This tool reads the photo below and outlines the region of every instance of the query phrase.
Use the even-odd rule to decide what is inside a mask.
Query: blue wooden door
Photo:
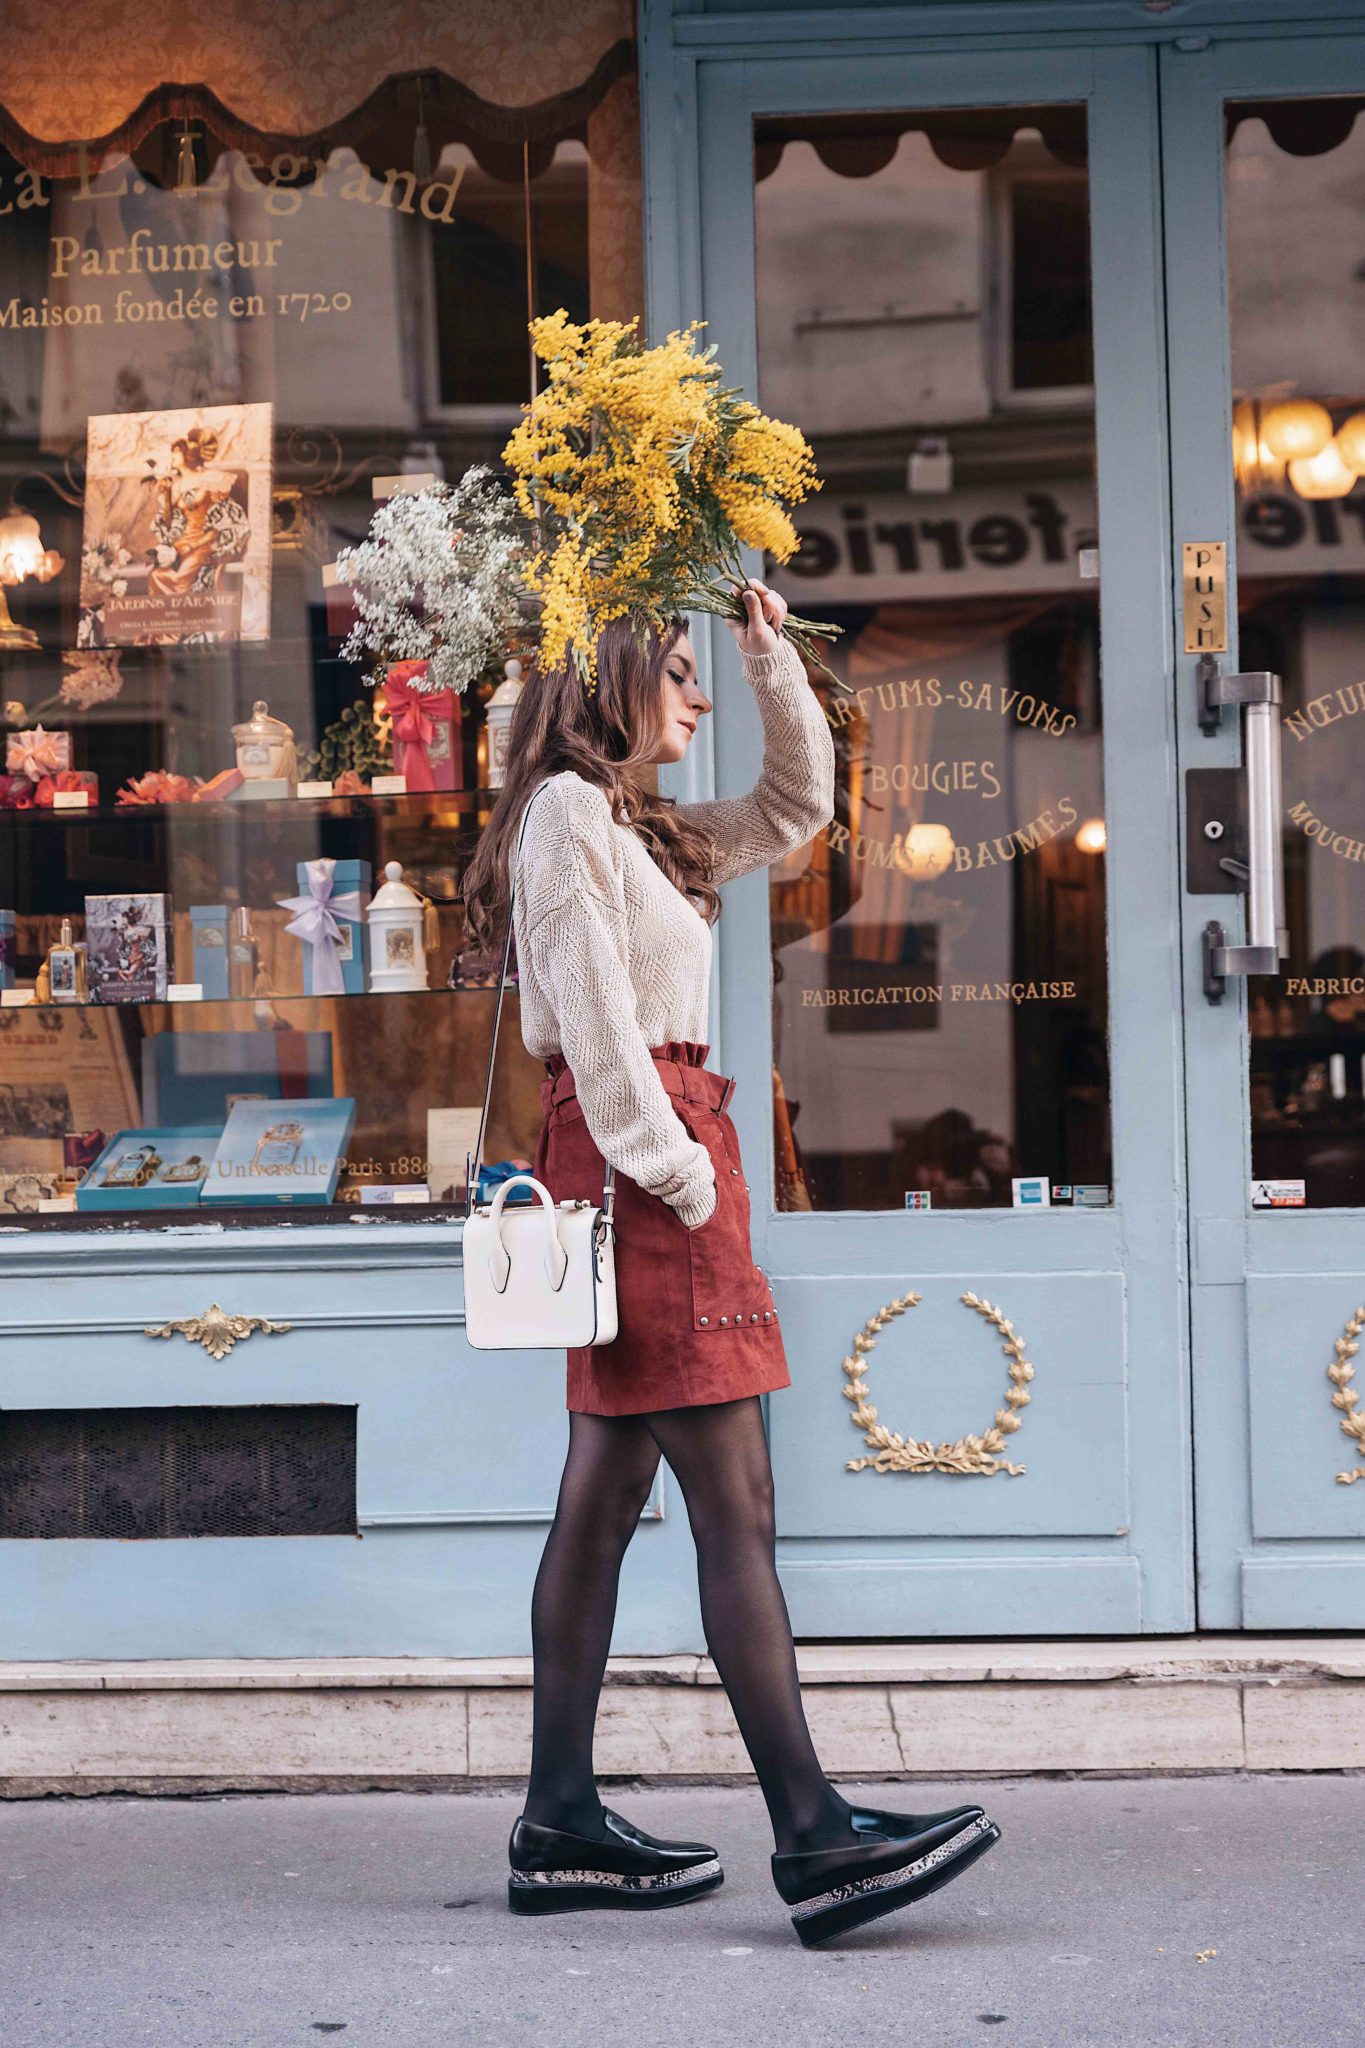
[[[1361,1064],[1365,1032],[1365,483],[1365,239],[1365,39],[1303,37],[1292,41],[1172,47],[1163,58],[1175,542],[1224,543],[1228,564],[1226,671],[1278,676],[1280,704],[1198,721],[1194,654],[1178,657],[1177,721],[1196,840],[1218,795],[1206,771],[1239,765],[1254,824],[1264,817],[1266,927],[1282,929],[1259,973],[1231,978],[1217,1003],[1202,994],[1204,927],[1218,922],[1233,943],[1249,939],[1257,906],[1204,888],[1188,896],[1183,958],[1187,991],[1192,1295],[1200,1618],[1209,1627],[1354,1628],[1365,1623],[1365,1436],[1353,1359],[1365,1319],[1365,1116]],[[1260,717],[1265,743],[1238,728]]]
[[[728,370],[814,440],[826,487],[801,513],[802,547],[779,581],[799,610],[841,622],[840,687],[822,685],[840,759],[838,814],[817,844],[730,889],[720,927],[715,1051],[734,1075],[759,1236],[786,1330],[794,1386],[770,1402],[784,1580],[798,1633],[833,1636],[1173,1631],[1192,1626],[1191,1452],[1187,1389],[1181,954],[1156,62],[1151,50],[1056,50],[683,62],[647,117],[652,190],[685,232],[654,237],[653,327],[703,311]],[[759,764],[758,724],[724,634],[714,642],[714,764],[689,763],[692,790],[747,788]]]

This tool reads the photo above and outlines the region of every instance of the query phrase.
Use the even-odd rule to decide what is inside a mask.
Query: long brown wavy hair
[[[680,622],[661,635],[625,617],[607,624],[597,642],[597,688],[590,694],[571,665],[532,678],[520,696],[509,733],[506,777],[466,874],[464,896],[468,925],[477,944],[492,950],[504,937],[509,901],[509,861],[525,806],[542,780],[569,769],[604,791],[614,820],[634,831],[665,875],[713,922],[721,903],[711,879],[715,850],[709,834],[680,814],[672,801],[641,787],[635,776],[655,758],[664,730],[663,687],[666,660],[684,631]]]

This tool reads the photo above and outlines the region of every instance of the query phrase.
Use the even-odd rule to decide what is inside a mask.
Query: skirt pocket
[[[689,1133],[707,1148],[716,1173],[716,1207],[711,1217],[702,1225],[687,1232],[694,1328],[699,1334],[770,1326],[777,1320],[772,1295],[751,1251],[749,1195],[733,1125],[726,1115],[689,1103],[678,1107]]]

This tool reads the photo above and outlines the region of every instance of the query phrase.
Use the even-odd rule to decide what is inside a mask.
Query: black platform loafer
[[[860,1835],[910,1837],[950,1823],[964,1826],[970,1821],[984,1816],[984,1809],[974,1803],[930,1814],[917,1815],[863,1807],[855,1807],[849,1814],[849,1824]]]
[[[858,1829],[864,1839],[859,1846],[802,1854],[773,1855],[772,1867],[775,1886],[792,1911],[793,1929],[808,1948],[922,1898],[958,1876],[1000,1838],[1000,1830],[980,1809],[966,1808],[934,1819],[917,1832],[887,1834],[871,1829]]]
[[[608,1809],[604,1809],[606,1839],[595,1840],[517,1819],[509,1845],[509,1907],[516,1914],[535,1915],[592,1909],[648,1910],[682,1904],[717,1888],[724,1879],[717,1851],[706,1844],[657,1840]]]

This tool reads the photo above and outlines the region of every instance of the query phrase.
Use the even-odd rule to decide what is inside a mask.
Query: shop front
[[[472,1353],[460,1328],[460,1177],[489,1044],[497,972],[464,931],[461,878],[491,800],[518,633],[455,696],[413,704],[400,671],[356,651],[344,553],[499,451],[528,387],[527,311],[706,322],[733,377],[812,439],[824,480],[779,583],[801,611],[842,628],[819,690],[839,756],[837,814],[815,843],[725,892],[711,1038],[747,1112],[756,1238],[786,1329],[794,1386],[770,1403],[784,1579],[798,1636],[840,1638],[1351,1629],[1365,1612],[1365,1423],[1355,1397],[1365,1173],[1365,841],[1354,774],[1365,709],[1364,46],[1344,7],[1119,4],[691,11],[603,4],[563,24],[542,8],[510,54],[464,24],[425,42],[395,4],[378,59],[367,37],[269,62],[270,23],[205,27],[172,86],[151,37],[102,76],[72,82],[39,32],[0,93],[0,457],[5,806],[0,812],[0,1655],[3,1659],[516,1653],[563,1445],[561,1360]],[[685,1516],[664,1478],[625,1569],[619,1650],[686,1650],[700,1642]],[[717,710],[675,793],[729,795],[753,782],[760,736],[725,634],[701,635]],[[492,1156],[525,1158],[538,1120],[537,1070],[515,1049],[495,1075]]]

